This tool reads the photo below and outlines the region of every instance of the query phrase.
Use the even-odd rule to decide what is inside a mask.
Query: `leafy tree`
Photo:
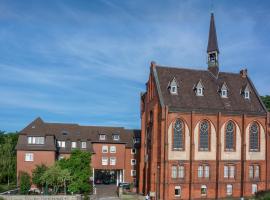
[[[63,187],[66,192],[66,187],[68,180],[69,182],[71,178],[70,175],[70,171],[69,173],[68,169],[61,169],[60,165],[57,162],[56,164],[47,169],[43,175],[41,177],[41,183],[42,185],[46,185],[50,188],[52,188],[54,194],[57,194],[59,190],[59,188]]]
[[[90,168],[91,154],[88,152],[78,150],[73,150],[69,159],[64,159],[59,161],[59,163],[62,169],[68,169],[70,172],[71,178],[72,180],[68,186],[68,191],[72,193],[83,193],[85,194],[90,192],[92,188],[90,185],[89,177],[92,175],[91,166]]]
[[[270,96],[268,95],[264,96],[261,96],[261,98],[263,102],[268,110],[269,112],[270,110]]]
[[[30,175],[26,172],[20,172],[20,194],[28,194],[29,191],[31,187],[31,180]]]
[[[42,181],[42,177],[44,173],[45,173],[48,168],[43,164],[39,165],[36,165],[36,167],[32,172],[32,181],[39,189],[43,189],[42,188],[44,185]]]
[[[1,132],[0,137],[0,153],[1,151],[0,158],[0,170],[1,168],[0,175],[0,182],[3,183],[7,183],[9,186],[10,182],[15,182],[16,180],[16,152],[15,148],[17,143],[18,135],[19,134],[10,133],[4,134],[2,130]]]

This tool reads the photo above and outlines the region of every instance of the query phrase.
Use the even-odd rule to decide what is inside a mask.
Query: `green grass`
[[[6,184],[0,184],[0,193],[10,190],[15,189],[16,188],[16,184],[15,183],[11,183],[9,186]]]

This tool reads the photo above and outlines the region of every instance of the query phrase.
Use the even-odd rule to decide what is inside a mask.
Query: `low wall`
[[[82,200],[81,195],[49,195],[51,196],[43,195],[0,195],[0,199],[2,198],[6,200]]]

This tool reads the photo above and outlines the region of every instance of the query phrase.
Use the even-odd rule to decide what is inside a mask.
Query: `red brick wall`
[[[17,178],[18,176],[20,171],[24,171],[32,175],[32,170],[35,169],[36,165],[44,164],[47,166],[52,166],[55,162],[55,152],[53,151],[26,151],[18,150],[17,153]],[[25,161],[25,153],[33,153],[33,161]]]
[[[125,144],[116,144],[94,143],[93,146],[94,153],[92,157],[92,167],[96,169],[109,169],[107,170],[114,169],[125,169]],[[116,165],[110,165],[110,157],[116,157]],[[108,165],[102,165],[102,157],[107,157],[108,159]],[[108,153],[102,153],[102,146],[104,145],[108,146]],[[110,153],[110,146],[116,146],[116,153]]]

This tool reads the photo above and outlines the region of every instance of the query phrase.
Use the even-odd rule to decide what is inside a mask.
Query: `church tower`
[[[208,57],[208,70],[216,77],[218,76],[219,70],[219,64],[218,59],[219,51],[217,39],[215,24],[214,18],[214,14],[212,12],[211,14],[211,18],[210,22],[209,35],[207,51]]]

